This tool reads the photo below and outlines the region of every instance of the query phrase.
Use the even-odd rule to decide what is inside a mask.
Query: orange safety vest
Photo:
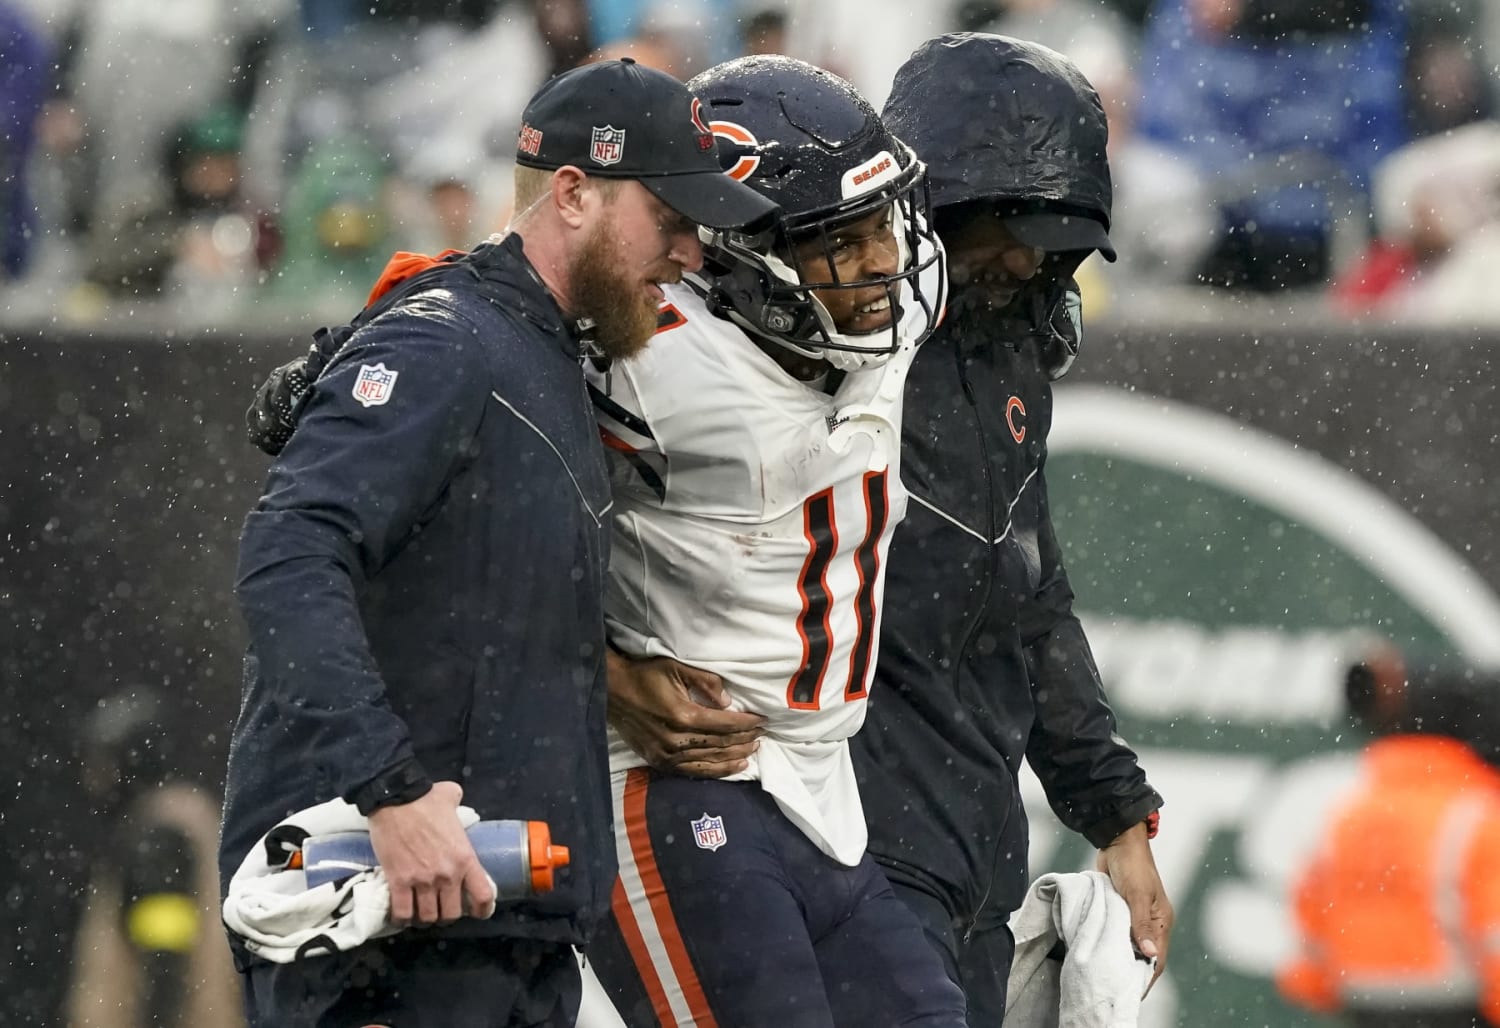
[[[1500,1021],[1500,773],[1457,740],[1437,736],[1399,735],[1376,740],[1365,752],[1358,792],[1336,812],[1312,865],[1305,871],[1296,890],[1295,911],[1305,950],[1278,976],[1278,987],[1290,1001],[1318,1010],[1479,1010],[1496,1026]]]

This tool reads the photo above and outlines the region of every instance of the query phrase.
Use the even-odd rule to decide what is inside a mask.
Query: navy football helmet
[[[887,130],[874,108],[846,81],[822,69],[786,57],[756,55],[725,62],[692,79],[687,87],[701,100],[726,172],[781,205],[774,226],[755,235],[729,230],[704,230],[705,267],[689,280],[706,298],[710,309],[753,334],[848,371],[879,364],[906,345],[916,345],[932,331],[940,318],[945,284],[941,249],[930,223],[925,167],[908,146]],[[840,282],[834,259],[833,239],[839,229],[888,208],[899,254],[894,274]],[[867,335],[840,331],[815,291],[868,289],[884,288],[893,314],[889,325]],[[796,253],[813,241],[833,274],[812,275]]]

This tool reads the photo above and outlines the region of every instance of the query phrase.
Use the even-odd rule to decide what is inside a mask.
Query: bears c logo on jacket
[[[1026,407],[1019,397],[1012,395],[1007,402],[1005,412],[1007,426],[1016,443],[1020,444],[1025,441],[1027,430],[1025,424]]]

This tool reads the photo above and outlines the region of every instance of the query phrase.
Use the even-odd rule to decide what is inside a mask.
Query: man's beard
[[[629,359],[642,351],[656,331],[659,309],[642,287],[639,278],[622,270],[625,262],[618,246],[605,229],[612,227],[601,223],[583,243],[569,273],[574,318],[593,320],[592,342],[605,357],[617,360]]]

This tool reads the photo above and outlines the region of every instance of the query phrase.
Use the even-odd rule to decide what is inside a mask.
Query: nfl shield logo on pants
[[[722,817],[708,815],[705,811],[702,817],[691,822],[695,840],[698,847],[712,851],[716,850],[726,844],[727,838]]]
[[[593,127],[592,136],[591,159],[601,166],[613,165],[621,160],[623,153],[623,145],[625,137],[625,130],[616,129],[610,125],[603,127]]]

